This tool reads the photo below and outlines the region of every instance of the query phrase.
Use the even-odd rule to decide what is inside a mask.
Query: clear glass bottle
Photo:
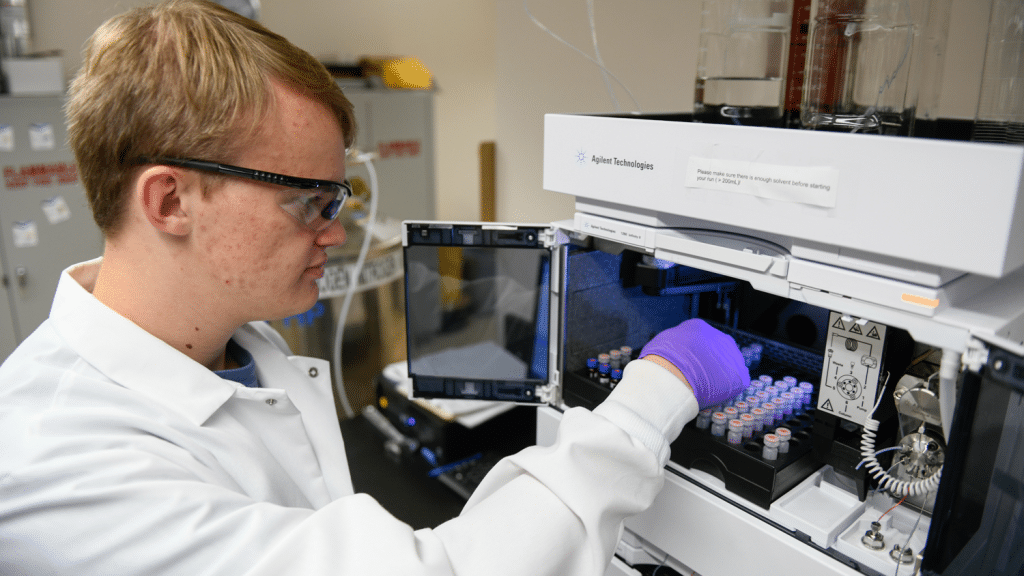
[[[913,128],[924,59],[933,55],[924,53],[923,31],[928,25],[931,0],[815,0],[801,111],[801,125],[808,129],[893,135],[909,135]]]
[[[1024,143],[1024,3],[1019,0],[992,0],[989,26],[980,94],[972,141],[1019,144]]]
[[[694,104],[694,121],[699,122],[762,126],[782,126],[784,115],[784,95],[792,13],[792,0],[703,0]]]

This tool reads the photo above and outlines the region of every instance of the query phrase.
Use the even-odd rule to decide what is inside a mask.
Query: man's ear
[[[177,236],[187,235],[191,230],[192,221],[190,217],[190,197],[185,188],[190,185],[195,186],[195,182],[188,181],[181,172],[165,166],[155,166],[144,171],[136,181],[136,196],[140,208],[147,221],[155,228],[165,233]]]

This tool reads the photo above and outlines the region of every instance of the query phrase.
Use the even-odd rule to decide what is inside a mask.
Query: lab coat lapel
[[[238,343],[252,354],[256,362],[258,379],[263,387],[283,389],[300,414],[306,436],[309,440],[323,476],[323,481],[330,500],[353,494],[353,489],[331,385],[329,363],[319,359],[297,356],[286,356],[268,337],[274,335],[259,334],[264,330],[274,330],[268,326],[255,323],[243,327],[235,336]]]

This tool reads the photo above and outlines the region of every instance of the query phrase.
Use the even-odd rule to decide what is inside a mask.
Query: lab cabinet
[[[370,86],[363,81],[338,79],[338,82],[347,98],[353,103],[357,122],[356,147],[362,151],[376,153],[374,164],[380,192],[378,200],[378,219],[400,221],[413,218],[433,218],[436,213],[435,183],[434,106],[434,92],[430,90],[395,90]],[[365,167],[357,165],[350,167],[347,177],[359,186],[370,186],[370,177]]]
[[[572,406],[595,407],[616,384],[615,358],[628,363],[656,333],[689,318],[702,318],[736,340],[751,373],[751,386],[742,395],[697,416],[673,445],[664,489],[651,509],[629,520],[617,556],[628,566],[659,564],[708,576],[754,571],[766,574],[1016,574],[1024,567],[1021,502],[1024,380],[1024,204],[1021,187],[1024,148],[723,126],[655,119],[550,115],[545,136],[545,186],[577,197],[575,219],[548,224],[408,221],[404,225],[408,358],[414,396],[509,401],[539,406],[538,443],[551,441],[561,411]],[[733,438],[715,432],[719,417],[749,424]],[[986,174],[976,181],[955,176],[981,166]],[[768,449],[781,437],[787,441],[785,453]],[[970,194],[986,202],[961,203]]]
[[[0,193],[0,253],[5,298],[0,303],[0,329],[2,333],[0,354],[4,358],[47,317],[61,271],[69,265],[101,256],[103,246],[102,236],[91,215],[72,152],[67,148],[62,96],[0,97],[0,165],[4,171]]]

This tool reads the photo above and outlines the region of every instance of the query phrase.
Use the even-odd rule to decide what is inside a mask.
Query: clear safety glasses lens
[[[347,181],[342,184],[332,184],[310,189],[289,189],[281,190],[278,194],[278,203],[284,210],[309,227],[315,230],[321,229],[338,216],[344,203],[351,194]]]

